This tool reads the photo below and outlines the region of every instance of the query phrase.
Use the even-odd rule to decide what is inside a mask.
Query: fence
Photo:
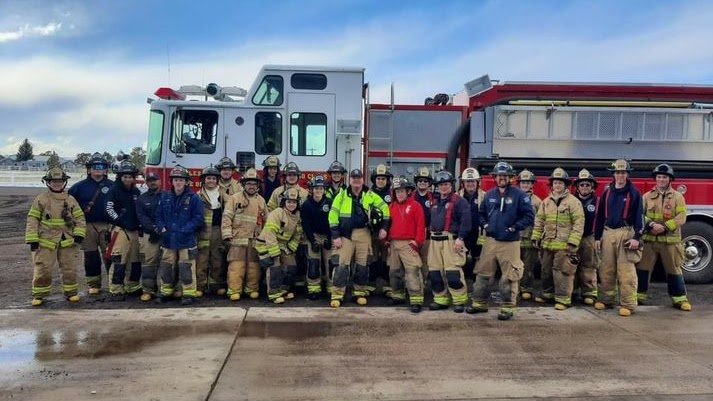
[[[25,171],[12,170],[0,168],[0,187],[43,187],[42,178],[45,174],[45,170],[23,170]],[[66,172],[71,176],[68,183],[68,187],[74,183],[86,177],[86,170],[82,169],[81,171],[70,171]]]

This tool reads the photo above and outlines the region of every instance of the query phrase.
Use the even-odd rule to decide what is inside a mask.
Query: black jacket
[[[325,235],[331,243],[331,232],[328,219],[328,215],[331,208],[331,201],[325,196],[318,203],[310,195],[301,207],[300,211],[302,224],[305,235],[309,242],[311,243],[315,241],[315,234]]]
[[[161,196],[161,191],[160,189],[153,192],[149,191],[140,195],[137,200],[135,205],[136,209],[136,214],[142,228],[145,233],[154,233],[156,227],[154,221],[154,215]]]
[[[134,186],[126,188],[118,179],[115,184],[109,191],[107,195],[106,214],[112,224],[133,232],[141,227],[136,213],[136,202],[141,192]]]

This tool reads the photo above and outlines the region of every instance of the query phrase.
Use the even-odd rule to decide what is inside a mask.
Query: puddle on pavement
[[[81,358],[98,358],[135,352],[158,343],[182,337],[196,338],[202,335],[234,333],[236,322],[208,322],[179,324],[175,323],[167,324],[160,322],[149,322],[140,324],[128,324],[124,327],[109,330],[109,326],[97,324],[97,328],[72,328],[56,330],[28,330],[24,329],[0,330],[0,370],[37,361],[41,362],[46,361]],[[82,322],[83,327],[87,326],[87,322]]]

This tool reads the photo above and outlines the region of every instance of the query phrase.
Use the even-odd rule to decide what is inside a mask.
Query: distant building
[[[43,170],[48,169],[47,162],[51,156],[35,156],[33,160],[18,162],[15,155],[10,155],[8,156],[0,156],[0,168],[16,170]],[[77,169],[77,165],[71,159],[59,157],[60,167],[68,171],[72,171]]]

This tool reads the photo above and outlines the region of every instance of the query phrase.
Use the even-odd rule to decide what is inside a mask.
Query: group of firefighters
[[[103,267],[108,271],[109,301],[124,301],[127,294],[140,294],[141,301],[180,299],[181,305],[191,305],[206,292],[226,296],[233,302],[245,297],[259,298],[263,279],[269,300],[279,305],[294,297],[296,288],[304,286],[311,301],[328,294],[331,307],[341,307],[348,292],[358,305],[366,305],[382,279],[381,292],[395,304],[408,303],[413,314],[421,312],[427,285],[433,295],[429,310],[450,309],[471,314],[488,312],[492,285],[499,270],[500,307],[498,320],[512,319],[518,298],[553,304],[558,311],[571,307],[575,293],[583,303],[600,310],[617,306],[620,316],[629,316],[646,298],[650,275],[657,260],[663,264],[674,308],[691,311],[681,270],[684,260],[680,229],[687,219],[684,197],[670,186],[675,174],[670,166],[662,163],[652,171],[657,185],[642,196],[629,179],[631,165],[624,159],[611,163],[612,180],[597,199],[595,192],[598,182],[585,168],[572,181],[564,169],[556,168],[549,177],[550,194],[542,200],[531,191],[537,177],[525,168],[518,175],[506,161],[496,163],[491,173],[496,185],[486,193],[480,187],[481,176],[475,168],[466,168],[460,177],[461,187],[458,191],[454,175],[444,170],[432,174],[426,166],[418,169],[413,181],[392,175],[386,165],[379,165],[369,174],[373,185],[367,188],[361,169],[348,172],[338,160],[309,181],[309,191],[299,185],[300,169],[293,161],[283,167],[275,155],[264,160],[262,174],[252,167],[243,172],[239,181],[233,178],[236,165],[226,157],[201,171],[199,192],[192,191],[189,170],[179,166],[170,171],[171,190],[161,191],[159,175],[149,172],[145,177],[148,190],[141,194],[135,183],[139,170],[133,162],[124,159],[113,168],[117,181],[108,180],[109,162],[96,152],[86,164],[88,176],[65,191],[69,176],[59,167],[49,169],[43,179],[49,189],[35,199],[28,214],[25,241],[30,245],[34,267],[32,306],[40,306],[50,292],[53,265],[59,264],[64,295],[69,302],[79,302],[77,272],[82,250],[89,296],[101,293]],[[542,291],[535,292],[532,272],[541,264]],[[475,273],[469,304],[466,276]]]

